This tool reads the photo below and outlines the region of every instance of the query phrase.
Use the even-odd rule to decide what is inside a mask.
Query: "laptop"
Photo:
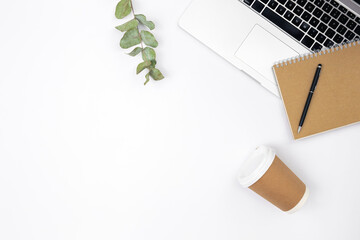
[[[360,0],[194,0],[179,20],[179,24],[183,29],[241,70],[248,74],[275,95],[279,96],[277,85],[271,67],[277,61],[305,53],[319,50],[325,47],[329,47],[359,38],[360,34]]]

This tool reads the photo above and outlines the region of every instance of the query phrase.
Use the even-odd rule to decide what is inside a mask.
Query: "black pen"
[[[299,125],[298,129],[298,133],[300,133],[300,131],[304,123],[311,100],[315,90],[316,86],[317,85],[320,74],[321,68],[322,70],[322,66],[320,63],[317,67],[313,81],[307,98],[302,114]]]

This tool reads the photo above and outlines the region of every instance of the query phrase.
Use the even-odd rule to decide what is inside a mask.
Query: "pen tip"
[[[319,63],[318,68],[322,68],[322,65],[320,64]]]
[[[300,126],[299,125],[298,130],[297,132],[300,133],[302,127]]]

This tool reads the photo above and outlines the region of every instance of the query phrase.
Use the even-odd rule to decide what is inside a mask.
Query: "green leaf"
[[[155,69],[157,68],[152,68],[150,72],[150,76],[155,80],[160,80],[164,78],[164,77],[160,71],[161,70]]]
[[[146,45],[156,48],[158,45],[158,43],[155,38],[153,34],[147,31],[142,30],[141,33],[142,40],[143,40]]]
[[[147,21],[145,16],[142,14],[137,14],[136,16],[135,14],[136,19],[142,24],[146,26],[151,30],[153,30],[155,28],[155,24],[151,21]]]
[[[141,43],[141,39],[138,33],[138,30],[136,29],[132,29],[128,31],[124,34],[124,35],[120,42],[120,46],[125,49],[126,49]]]
[[[115,14],[116,18],[121,19],[125,17],[130,14],[131,10],[131,5],[130,0],[122,0],[117,4]]]
[[[156,58],[156,54],[154,50],[155,49],[153,49],[149,47],[145,47],[142,53],[142,57],[144,61],[150,60],[148,61],[155,60]]]
[[[146,61],[141,63],[137,66],[136,73],[138,74],[146,68],[150,66],[151,65],[151,61]]]
[[[150,68],[154,68],[157,62],[155,61],[157,60],[151,60],[151,64]]]
[[[132,19],[134,20],[131,20],[123,24],[116,27],[116,29],[117,29],[122,32],[125,32],[132,29],[136,28],[138,25],[138,21],[136,19]]]
[[[144,82],[144,86],[145,85],[149,82],[150,78],[149,79],[150,73],[148,73],[145,75],[146,81]]]
[[[142,48],[141,47],[137,47],[134,49],[129,53],[128,54],[128,55],[133,56],[135,56],[139,54],[142,50]]]

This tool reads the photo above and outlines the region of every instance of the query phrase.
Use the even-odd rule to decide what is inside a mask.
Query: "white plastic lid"
[[[271,148],[264,146],[258,146],[242,164],[239,172],[237,178],[240,184],[244,187],[248,187],[252,185],[262,177],[266,172],[271,165],[275,157],[275,152]]]

